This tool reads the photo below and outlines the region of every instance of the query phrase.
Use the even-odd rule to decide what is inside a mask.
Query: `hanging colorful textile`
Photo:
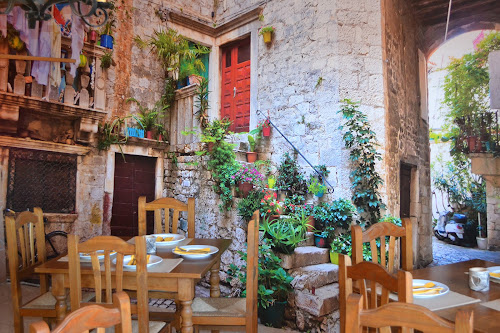
[[[84,34],[85,32],[84,27],[84,23],[81,17],[76,14],[72,12],[71,35],[71,46],[72,54],[71,58],[75,59],[75,63],[70,64],[70,73],[74,78],[76,74],[76,70],[80,63],[80,53],[83,48],[84,40]],[[82,12],[86,12],[90,9],[88,6],[82,5]]]
[[[51,45],[52,25],[50,21],[44,21],[40,30],[40,33],[38,43],[39,48],[38,49],[37,56],[44,57],[51,57]],[[50,68],[50,63],[46,61],[34,61],[32,68],[32,76],[36,79],[39,84],[44,85],[48,85],[48,79]]]

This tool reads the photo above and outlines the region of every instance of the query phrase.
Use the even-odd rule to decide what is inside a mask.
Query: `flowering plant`
[[[277,196],[276,192],[271,191],[267,190],[262,190],[265,194],[263,199],[261,199],[261,209],[262,215],[280,215],[282,211],[282,203],[277,200]]]
[[[272,26],[265,26],[267,27],[262,27],[259,34],[260,35],[264,34],[265,32],[269,32],[273,33],[275,30],[276,29]]]
[[[238,182],[247,182],[255,184],[259,184],[260,183],[264,180],[264,176],[256,169],[253,167],[248,168],[248,167],[243,166],[232,176],[231,177],[235,183]]]

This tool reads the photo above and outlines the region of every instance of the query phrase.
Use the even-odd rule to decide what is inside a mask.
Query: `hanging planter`
[[[109,35],[103,34],[100,37],[100,45],[104,47],[109,49],[113,49],[113,37]]]
[[[266,44],[271,43],[272,41],[272,36],[275,30],[275,28],[271,26],[262,27],[259,34],[263,36],[263,39]]]
[[[264,126],[262,129],[262,133],[264,137],[269,137],[271,132],[271,128],[269,125],[268,127]]]
[[[97,39],[97,32],[95,30],[91,30],[88,35],[90,43],[96,43]]]

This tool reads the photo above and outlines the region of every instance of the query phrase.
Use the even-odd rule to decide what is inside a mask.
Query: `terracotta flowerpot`
[[[268,137],[270,136],[271,128],[270,126],[263,126],[262,129],[262,133],[264,137]]]
[[[207,144],[207,148],[208,152],[212,152],[213,148],[215,144],[214,142],[208,142]]]
[[[313,232],[313,231],[315,227],[315,221],[314,216],[309,216],[308,218],[309,220],[307,224],[307,232]]]
[[[262,35],[263,35],[263,39],[266,44],[271,42],[272,40],[272,32],[268,31],[267,32],[263,32]]]
[[[146,138],[149,139],[153,139],[153,136],[152,131],[147,131],[146,134]]]
[[[248,152],[246,153],[247,157],[247,162],[252,163],[256,161],[257,159],[258,154],[255,152]]]
[[[469,149],[469,153],[474,153],[481,152],[482,150],[481,142],[479,138],[479,137],[474,136],[471,136],[467,137],[467,142]]]
[[[241,183],[241,181],[238,185],[238,188],[240,192],[240,194],[242,198],[246,198],[251,190],[253,189],[253,184],[251,183],[245,182]]]
[[[269,223],[273,223],[273,222],[278,220],[280,219],[280,215],[273,215],[269,216]]]
[[[97,40],[97,32],[95,30],[91,30],[89,33],[89,39],[90,43],[95,43]]]

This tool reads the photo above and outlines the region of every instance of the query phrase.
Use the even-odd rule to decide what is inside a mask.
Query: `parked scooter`
[[[436,237],[441,240],[446,240],[450,241],[454,244],[459,245],[464,245],[464,228],[467,221],[467,217],[463,214],[453,213],[448,211],[444,211],[440,213],[440,215],[436,227],[434,228],[434,232]],[[452,218],[449,217],[452,216]]]

